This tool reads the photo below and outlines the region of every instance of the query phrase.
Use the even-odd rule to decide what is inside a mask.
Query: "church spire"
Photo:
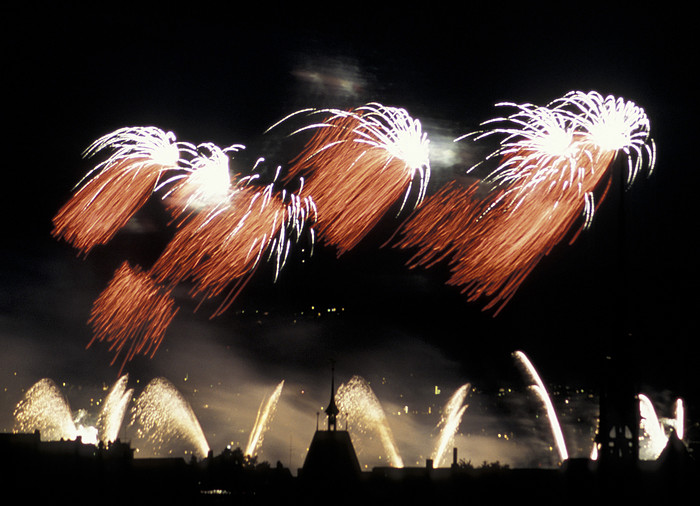
[[[339,414],[339,410],[336,405],[335,400],[334,373],[334,363],[332,363],[331,393],[330,402],[328,406],[325,411],[328,416],[328,430],[336,430],[337,416]]]

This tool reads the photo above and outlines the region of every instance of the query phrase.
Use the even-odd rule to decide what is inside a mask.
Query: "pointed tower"
[[[316,430],[299,476],[304,479],[317,483],[334,484],[351,482],[358,479],[361,474],[360,465],[349,434],[347,430],[337,430],[337,418],[340,412],[335,401],[334,367],[332,373],[330,402],[325,411],[328,417],[328,430]]]
[[[336,431],[337,419],[337,415],[339,414],[339,410],[335,402],[334,372],[334,366],[333,364],[332,369],[331,387],[330,400],[329,404],[325,411],[328,416],[328,430],[331,430]]]

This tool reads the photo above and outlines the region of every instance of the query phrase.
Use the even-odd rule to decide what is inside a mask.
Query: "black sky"
[[[328,354],[348,356],[388,336],[415,335],[460,363],[463,375],[498,381],[513,349],[526,349],[550,378],[560,381],[595,381],[597,360],[621,344],[640,382],[697,399],[697,249],[695,245],[697,169],[693,159],[696,80],[690,76],[698,53],[686,12],[670,10],[626,10],[588,4],[564,10],[523,6],[513,10],[470,7],[431,10],[422,5],[398,11],[347,5],[338,14],[329,7],[278,10],[269,6],[245,14],[241,8],[220,9],[199,3],[176,8],[115,7],[109,11],[53,6],[47,10],[3,6],[5,124],[6,228],[3,250],[2,340],[27,321],[44,318],[83,345],[89,330],[79,328],[89,310],[90,296],[75,297],[73,316],[55,311],[34,312],[42,303],[30,286],[69,295],[80,289],[96,295],[124,256],[146,262],[160,247],[157,237],[146,241],[125,235],[84,261],[50,237],[51,218],[89,167],[80,154],[96,138],[123,126],[155,125],[193,142],[244,143],[251,157],[266,156],[281,164],[287,162],[284,146],[271,146],[262,133],[269,125],[302,106],[348,106],[348,96],[330,95],[308,88],[293,72],[306,66],[340,62],[360,80],[363,88],[353,99],[403,107],[422,120],[429,135],[460,136],[496,114],[493,104],[502,101],[545,103],[573,89],[623,96],[646,109],[658,149],[658,164],[652,177],[642,177],[623,195],[616,186],[596,214],[594,225],[571,246],[559,245],[536,269],[498,318],[482,312],[480,303],[467,303],[455,288],[444,286],[446,271],[408,271],[403,253],[380,246],[400,221],[389,216],[358,249],[339,259],[321,248],[302,264],[294,257],[275,284],[270,269],[262,268],[232,311],[214,325],[242,325],[235,310],[263,305],[286,315],[311,304],[344,307],[347,316],[327,323],[323,337]],[[274,331],[245,343],[235,343],[261,364],[314,368],[327,357],[300,353],[290,365],[288,359],[294,341],[279,342]],[[466,166],[435,167],[430,191]],[[25,342],[49,340],[45,335],[21,337]],[[55,261],[60,272],[44,266]]]

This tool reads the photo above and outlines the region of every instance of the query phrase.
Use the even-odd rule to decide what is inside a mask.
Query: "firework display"
[[[273,192],[273,183],[261,190],[247,184],[234,189],[225,199],[192,217],[181,227],[152,268],[153,275],[158,281],[174,284],[189,280],[195,283],[191,291],[193,296],[216,297],[233,283],[235,287],[215,315],[224,311],[250,278],[264,253],[268,251],[276,257],[276,274],[284,264],[293,239],[298,239],[306,219],[313,211],[313,201],[289,194],[289,203]]]
[[[303,195],[312,197],[318,208],[316,227],[319,238],[324,244],[335,247],[339,256],[354,248],[403,195],[402,208],[410,194],[413,180],[418,176],[419,182],[417,205],[423,199],[430,175],[428,141],[419,121],[410,117],[405,110],[372,103],[349,111],[331,110],[315,111],[329,116],[324,122],[304,128],[314,130],[314,134],[301,153],[294,159],[288,172],[288,177],[304,176],[306,181]]]
[[[284,190],[276,193],[274,183],[261,187],[254,186],[259,175],[232,176],[229,171],[229,155],[245,148],[238,143],[222,149],[213,143],[194,144],[175,141],[175,135],[150,126],[120,129],[99,139],[85,152],[88,157],[108,148],[115,152],[86,175],[87,182],[54,217],[54,236],[64,238],[85,255],[95,246],[105,244],[126,224],[154,193],[162,191],[162,199],[172,218],[176,233],[159,258],[147,271],[124,262],[95,302],[89,322],[95,334],[88,347],[98,341],[108,342],[115,359],[123,357],[121,368],[136,355],[154,355],[178,310],[171,295],[176,284],[193,281],[192,295],[206,299],[219,295],[227,286],[234,285],[214,316],[221,314],[229,306],[252,275],[265,252],[274,257],[276,277],[288,256],[292,240],[298,240],[307,222],[315,218],[315,207],[312,200]]]
[[[356,246],[394,205],[401,212],[415,192],[413,210],[386,244],[411,252],[406,266],[428,268],[444,260],[451,270],[446,284],[459,287],[469,301],[487,297],[484,309],[502,310],[540,260],[562,241],[573,242],[582,230],[591,226],[593,215],[611,185],[613,160],[622,155],[627,161],[626,184],[631,184],[646,165],[652,171],[656,154],[646,113],[633,102],[593,92],[572,91],[544,106],[508,103],[496,104],[516,110],[512,114],[485,121],[483,129],[454,140],[500,137],[498,148],[468,170],[469,184],[454,178],[428,196],[430,173],[429,141],[420,123],[403,109],[371,103],[351,109],[309,109],[295,112],[271,127],[276,127],[293,117],[322,118],[291,133],[311,132],[310,138],[284,169],[280,165],[271,184],[259,184],[258,163],[248,175],[229,172],[230,155],[245,148],[237,143],[223,149],[211,143],[176,142],[174,134],[154,127],[123,128],[98,139],[84,153],[90,157],[109,149],[114,152],[85,175],[81,186],[54,218],[53,237],[64,239],[84,254],[109,241],[155,193],[160,193],[175,232],[159,258],[146,270],[123,263],[94,305],[90,322],[96,334],[89,344],[104,340],[126,362],[138,354],[153,356],[177,311],[171,294],[176,286],[188,282],[190,295],[202,301],[223,295],[223,300],[212,318],[227,310],[248,283],[265,255],[275,263],[275,280],[295,243],[306,228],[313,244],[316,236],[339,257]],[[481,178],[473,175],[495,163]]]
[[[106,149],[115,149],[114,153],[106,160],[100,163],[86,175],[87,181],[59,211],[53,220],[54,228],[51,235],[64,239],[85,255],[95,247],[109,242],[146,202],[167,170],[181,170],[180,149],[190,149],[188,145],[176,142],[174,134],[152,127],[122,128],[95,141],[83,154],[89,158]]]
[[[122,352],[123,357],[120,373],[125,363],[138,354],[153,356],[160,345],[167,329],[178,310],[169,290],[164,289],[155,283],[152,278],[139,267],[132,267],[125,261],[105,289],[94,303],[89,323],[93,326],[94,338],[88,343],[88,347],[98,340],[110,343],[110,351],[114,352],[113,364]]]
[[[500,158],[498,166],[483,180],[475,182],[465,188],[453,181],[426,200],[423,206],[403,224],[396,247],[418,249],[408,262],[409,267],[428,266],[447,258],[452,272],[446,284],[459,286],[471,302],[483,296],[490,298],[484,309],[497,306],[496,315],[510,299],[527,276],[553,247],[568,237],[571,244],[582,229],[590,226],[597,201],[602,202],[611,182],[611,165],[618,152],[626,153],[628,164],[627,182],[631,183],[641,168],[645,155],[651,169],[654,165],[655,149],[649,134],[649,123],[643,111],[632,103],[594,93],[573,92],[545,107],[530,105],[501,104],[518,108],[512,116],[492,120],[506,125],[475,134],[476,139],[498,134],[504,137],[498,150],[486,158]],[[483,198],[475,197],[483,186],[489,189]]]

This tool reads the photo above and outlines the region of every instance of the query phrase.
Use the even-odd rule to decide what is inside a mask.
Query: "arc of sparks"
[[[284,383],[283,379],[275,388],[270,395],[263,398],[257,413],[255,422],[250,434],[246,448],[245,455],[251,457],[255,456],[260,447],[262,446],[264,435],[273,418]]]
[[[187,163],[180,155],[191,149],[191,144],[176,142],[173,132],[166,132],[155,127],[126,127],[101,137],[88,147],[84,153],[84,157],[91,157],[107,149],[115,150],[110,156],[87,173],[78,184],[76,192],[54,217],[52,235],[65,240],[86,256],[96,246],[108,243],[147,201],[165,172],[182,169]]]
[[[525,353],[521,351],[517,351],[512,354],[524,367],[529,377],[534,384],[529,386],[541,400],[546,410],[551,429],[559,455],[560,461],[562,462],[568,459],[568,453],[562,431],[555,410],[548,392],[537,371],[532,363]]]
[[[502,103],[497,105],[517,108],[512,115],[487,121],[485,125],[498,124],[498,126],[461,137],[479,139],[493,135],[502,136],[499,148],[485,159],[499,159],[498,166],[483,179],[464,187],[453,181],[426,200],[399,229],[395,247],[418,249],[407,263],[409,267],[428,266],[445,259],[451,267],[447,285],[458,286],[471,302],[483,296],[490,299],[483,309],[496,308],[494,316],[504,307],[537,264],[559,243],[568,238],[571,245],[585,228],[591,226],[594,213],[611,185],[611,165],[619,151],[627,155],[628,181],[632,181],[645,162],[653,169],[656,150],[649,136],[649,120],[639,107],[623,100],[592,93],[572,92],[544,107],[527,104]],[[488,189],[485,197],[479,198],[484,188]],[[481,163],[468,170],[474,171]]]
[[[430,174],[430,168],[427,136],[423,131],[419,120],[413,118],[403,109],[371,103],[348,111],[334,109],[304,110],[307,114],[324,114],[328,117],[322,122],[306,126],[292,133],[312,130],[314,134],[302,151],[292,161],[286,179],[301,176],[306,180],[302,195],[312,197],[318,208],[316,226],[318,236],[325,244],[335,247],[339,256],[354,248],[402,196],[401,210],[406,205],[415,177],[420,181],[416,205],[424,198]]]
[[[270,258],[275,257],[275,280],[286,262],[292,243],[299,240],[305,226],[315,218],[315,204],[311,198],[284,191],[281,195],[274,192],[274,182],[261,189],[249,183],[255,178],[241,179],[221,200],[199,212],[188,217],[152,267],[150,271],[156,281],[172,286],[187,281],[192,281],[191,295],[205,300],[218,296],[228,287],[234,286],[212,317],[222,314],[235,299],[257,268],[265,252],[269,251]]]

